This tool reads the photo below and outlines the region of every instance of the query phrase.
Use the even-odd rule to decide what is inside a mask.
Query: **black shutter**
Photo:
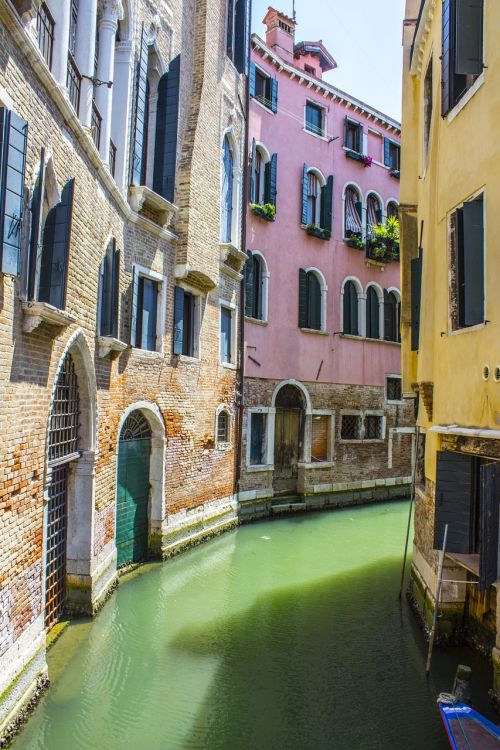
[[[299,309],[298,324],[300,328],[307,328],[307,274],[305,270],[301,268],[299,271]]]
[[[452,68],[452,31],[451,0],[443,0],[442,5],[442,41],[441,64],[441,84],[442,88],[441,105],[441,114],[444,118],[453,105],[452,98],[452,83],[454,76],[454,72]]]
[[[146,119],[147,99],[147,79],[148,57],[148,45],[147,38],[143,23],[142,30],[140,56],[138,65],[136,89],[135,116],[134,137],[133,141],[131,185],[140,185],[142,181],[143,163],[143,148],[146,135],[147,125]]]
[[[416,352],[419,348],[420,319],[421,299],[422,273],[422,253],[419,257],[411,260],[411,350]]]
[[[349,301],[350,323],[350,333],[353,335],[359,335],[358,307],[358,293],[356,288],[353,282],[349,282]]]
[[[359,123],[358,126],[358,149],[357,149],[359,153],[363,154],[364,152],[363,144],[364,128],[362,123]]]
[[[380,320],[379,299],[377,293],[373,287],[369,287],[367,292],[366,327],[366,334],[368,338],[376,339],[380,338]]]
[[[265,193],[264,202],[276,206],[277,180],[277,154],[273,154],[270,161],[266,164],[265,171]]]
[[[273,78],[271,81],[271,109],[273,113],[276,113],[278,108],[278,80]]]
[[[235,23],[234,63],[237,70],[241,73],[248,73],[248,56],[250,36],[250,0],[236,0]]]
[[[482,200],[473,200],[465,203],[457,213],[462,216],[462,221],[457,222],[459,230],[458,235],[458,240],[461,245],[463,264],[461,270],[459,267],[459,283],[461,288],[459,292],[459,304],[463,318],[460,323],[465,326],[470,326],[484,322],[484,213]]]
[[[120,289],[120,250],[115,248],[113,254],[112,277],[113,282],[112,299],[112,317],[111,334],[114,338],[118,338],[119,301]]]
[[[113,237],[108,244],[103,262],[101,296],[100,325],[100,336],[111,336],[112,326],[113,287],[113,257],[115,245],[115,240]]]
[[[253,255],[251,251],[247,251],[248,257],[245,266],[245,315],[248,317],[253,317],[254,284],[254,272]]]
[[[479,75],[483,69],[483,0],[456,0],[456,22],[455,53],[455,73],[465,75]]]
[[[45,150],[43,147],[41,151],[40,167],[38,176],[33,193],[31,207],[31,224],[30,245],[28,262],[27,281],[27,296],[29,300],[34,300],[37,292],[37,282],[38,262],[40,243],[41,225],[43,217],[43,210],[45,179]]]
[[[390,139],[386,138],[384,138],[384,162],[385,166],[392,168],[391,153],[391,143]]]
[[[158,87],[158,98],[156,122],[155,158],[154,163],[153,190],[173,204],[174,198],[176,166],[180,83],[180,54],[171,61],[168,72],[161,77]]]
[[[14,276],[19,276],[21,241],[21,234],[24,199],[24,184],[28,126],[26,121],[13,112],[1,107],[0,112],[0,272]]]
[[[250,97],[254,98],[256,94],[256,67],[255,63],[251,62],[249,70],[249,93]]]
[[[391,305],[392,299],[386,288],[383,290],[384,300],[384,340],[391,341],[395,340],[394,339],[392,321],[393,321],[392,304]]]
[[[175,286],[174,293],[174,320],[173,343],[173,353],[179,355],[183,354],[184,324],[184,291],[180,286]]]
[[[303,169],[302,192],[301,222],[303,225],[307,225],[308,209],[308,166],[304,163]]]
[[[257,152],[256,145],[256,140],[254,137],[252,141],[252,146],[250,168],[250,194],[249,198],[250,202],[255,203],[257,202],[257,194],[256,175],[255,171],[256,167]]]
[[[331,232],[332,228],[333,200],[333,175],[330,175],[327,180],[326,184],[321,188],[321,228],[322,228]]]
[[[344,119],[344,146],[348,148],[352,148],[351,147],[348,142],[349,121],[349,118],[346,116]]]
[[[494,462],[482,466],[480,471],[481,475],[480,539],[480,558],[479,581],[479,591],[483,592],[497,580],[498,570],[499,511],[500,499],[500,463]]]
[[[314,330],[321,330],[321,288],[319,280],[314,272],[307,273],[307,327]]]
[[[473,456],[458,453],[438,451],[437,456],[437,473],[436,477],[434,549],[442,549],[445,525],[448,524],[448,534],[446,551],[452,553],[470,554],[471,550],[471,526],[474,496],[475,460]]]
[[[68,260],[72,218],[74,189],[75,179],[70,179],[63,188],[60,202],[48,212],[43,234],[43,244],[40,270],[39,301],[48,303],[61,310],[65,309]]]

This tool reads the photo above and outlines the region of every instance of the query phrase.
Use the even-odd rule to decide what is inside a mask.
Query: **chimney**
[[[295,31],[296,22],[293,19],[271,7],[269,7],[263,22],[266,26],[266,45],[282,59],[287,62],[293,63],[294,55]]]

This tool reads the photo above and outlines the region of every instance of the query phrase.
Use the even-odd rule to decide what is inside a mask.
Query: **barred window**
[[[382,417],[375,415],[365,415],[364,432],[364,440],[378,440],[382,439]]]
[[[228,443],[229,441],[230,428],[229,425],[229,413],[225,410],[219,413],[217,419],[217,443]]]
[[[361,415],[345,414],[341,416],[341,440],[360,440],[361,424]]]
[[[386,382],[386,399],[389,401],[398,401],[402,400],[402,383],[401,378],[397,377],[387,377]]]

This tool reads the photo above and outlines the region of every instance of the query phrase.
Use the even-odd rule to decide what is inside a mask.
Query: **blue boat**
[[[491,722],[465,703],[451,701],[450,703],[438,701],[439,710],[452,748],[456,750],[500,750],[500,727]]]

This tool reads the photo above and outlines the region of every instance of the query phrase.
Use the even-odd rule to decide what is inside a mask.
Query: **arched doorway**
[[[45,591],[45,626],[51,628],[61,617],[66,601],[68,519],[68,490],[71,463],[79,458],[78,446],[80,413],[80,402],[77,377],[74,360],[69,352],[63,360],[56,383],[49,421],[48,442],[48,466],[46,536]]]
[[[284,384],[276,395],[275,404],[276,409],[275,422],[274,459],[274,474],[273,487],[275,494],[280,494],[297,491],[298,464],[302,459],[304,435],[305,411],[305,404],[303,395],[299,388],[292,384]]]
[[[152,438],[152,432],[148,421],[141,411],[135,410],[129,414],[120,432],[118,451],[116,530],[117,562],[118,567],[146,559],[148,552],[148,530],[150,487],[150,461]]]

